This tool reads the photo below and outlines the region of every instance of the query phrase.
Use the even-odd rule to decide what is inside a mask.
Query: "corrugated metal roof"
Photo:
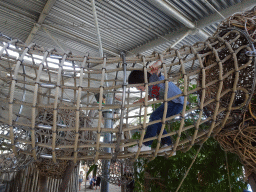
[[[184,25],[169,14],[158,8],[148,1],[144,0],[137,1],[131,0],[120,1],[118,0],[103,0],[95,2],[104,53],[111,57],[117,55],[122,51],[126,51],[131,54],[135,48],[146,45],[160,39],[164,39],[162,44],[150,48],[140,54],[151,54],[153,51],[162,52],[178,40],[174,38],[164,38],[169,34],[176,31],[178,32]],[[70,50],[74,53],[79,54],[83,54],[87,52],[94,56],[99,56],[97,37],[95,30],[95,24],[90,0],[57,0],[50,11],[43,23],[44,30],[41,28],[36,34],[32,41],[47,47],[59,47],[59,44],[65,50]],[[0,32],[8,36],[25,41],[36,23],[48,0],[39,0],[35,1],[27,0],[2,0],[0,3]],[[208,16],[224,9],[226,9],[242,1],[238,0],[208,0],[209,4],[204,0],[165,0],[168,6],[171,6],[181,13],[184,17],[195,24]],[[189,35],[174,47],[178,48],[185,44],[191,45],[204,39],[197,33],[193,35]],[[214,33],[217,27],[218,23],[217,21],[201,29],[209,35]]]
[[[190,0],[192,1],[182,0],[179,1],[175,0],[167,0],[167,2],[179,11],[185,16],[192,21],[196,21],[201,19],[207,16],[216,12],[209,4],[210,3],[216,9],[219,11],[235,4],[236,3],[241,2],[240,0],[236,1],[220,0],[208,0],[209,3],[208,4],[206,0]]]
[[[33,22],[29,20],[26,20],[18,15],[11,11],[9,11],[7,12],[4,8],[0,6],[0,32],[13,38],[17,38],[21,40],[21,41],[25,41],[31,30],[33,26]]]
[[[30,13],[34,15],[37,15],[38,18],[43,9],[45,4],[46,4],[47,0],[34,0],[36,1],[28,0],[2,0],[6,2],[7,2],[12,5]]]
[[[167,49],[177,41],[177,39],[172,39],[174,40],[165,41],[167,42],[159,46],[157,46],[153,48],[141,53],[143,55],[149,55],[153,52],[155,51],[160,53],[166,50]],[[198,42],[198,41],[202,41],[202,38],[200,36],[196,35],[188,35],[188,36],[184,38],[184,39],[174,47],[178,49],[185,45],[192,45]],[[217,27],[219,23],[217,22],[218,23],[214,24],[208,26],[202,29],[205,31],[210,34],[214,34],[217,29]]]

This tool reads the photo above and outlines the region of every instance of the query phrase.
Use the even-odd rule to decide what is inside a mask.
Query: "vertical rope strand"
[[[24,56],[26,55],[28,51],[31,47],[35,46],[35,43],[32,43],[26,48],[18,59],[18,60],[15,67],[14,72],[11,83],[10,91],[9,106],[9,121],[8,121],[10,132],[10,136],[12,148],[15,155],[18,155],[17,152],[16,146],[15,145],[13,125],[13,107],[14,95],[15,87],[17,79],[17,77],[20,65],[22,64]],[[32,144],[32,150],[35,151],[35,148],[33,146],[33,142]],[[33,152],[34,154],[36,153],[34,152]],[[34,157],[35,159],[35,156]]]
[[[78,92],[76,104],[76,112],[75,127],[75,131],[76,135],[75,138],[74,155],[74,163],[78,162],[77,161],[78,147],[79,136],[80,120],[80,107],[81,97],[82,85],[84,70],[87,60],[88,56],[87,54],[84,58],[83,62],[80,69],[80,74],[79,81]],[[74,80],[75,82],[75,79]]]
[[[139,147],[134,159],[135,161],[138,158],[140,153],[141,149],[145,134],[146,130],[147,113],[148,103],[148,87],[147,70],[146,65],[145,56],[142,56],[143,68],[144,75],[145,89],[145,95],[144,108],[144,112],[143,127],[140,140],[138,145]]]
[[[164,79],[165,83],[165,87],[164,100],[164,110],[162,120],[162,126],[159,134],[158,137],[157,142],[158,140],[157,144],[153,157],[151,160],[153,160],[157,155],[159,151],[159,149],[161,142],[163,132],[165,128],[166,118],[168,107],[168,100],[167,102],[168,96],[169,82],[169,78],[167,73],[167,69],[163,59],[163,55],[161,53],[159,56],[163,67],[165,80]]]
[[[185,179],[189,172],[197,157],[203,145],[204,144],[201,144],[194,158],[191,163],[184,176],[177,189],[176,192],[178,192]]]
[[[64,54],[63,59],[62,57],[61,63],[58,70],[57,81],[57,85],[55,89],[54,103],[53,108],[53,119],[52,136],[52,158],[54,163],[56,163],[56,154],[55,150],[56,142],[57,122],[58,104],[59,93],[61,77],[62,69],[65,61],[67,57],[67,54]]]
[[[229,186],[230,190],[230,192],[232,192],[231,187],[230,177],[228,163],[227,153],[228,152],[224,151],[225,155],[226,165],[228,177]]]
[[[96,146],[96,153],[94,159],[94,163],[98,163],[97,162],[99,155],[100,139],[101,131],[102,115],[102,104],[104,88],[105,77],[106,67],[106,61],[107,61],[106,57],[103,57],[102,73],[100,86],[99,88],[100,90],[99,107],[99,115],[97,131]]]
[[[35,148],[35,142],[36,144],[35,137],[35,131],[36,113],[36,107],[38,96],[38,90],[40,82],[41,73],[45,62],[49,53],[50,53],[54,50],[52,49],[49,50],[44,53],[44,55],[42,61],[39,66],[39,70],[38,68],[36,77],[37,76],[34,87],[34,91],[33,98],[31,114],[32,115],[31,124],[31,132],[32,148]],[[35,160],[37,159],[36,155],[36,151],[34,149],[33,152],[33,156]]]
[[[232,55],[234,62],[235,73],[235,77],[233,85],[231,99],[230,99],[228,107],[227,112],[223,121],[222,122],[221,126],[220,127],[217,131],[217,133],[224,127],[229,116],[231,111],[232,106],[234,102],[237,89],[237,86],[239,77],[239,73],[238,62],[236,54],[230,44],[223,39],[224,38],[219,37],[218,39],[223,42],[225,42],[225,44],[229,50]]]
[[[183,90],[184,97],[184,101],[183,108],[181,114],[182,119],[181,122],[178,132],[177,138],[175,144],[173,148],[173,150],[170,155],[171,157],[173,154],[176,150],[179,143],[183,127],[184,127],[185,123],[185,114],[187,102],[187,97],[188,93],[187,92],[188,88],[187,75],[185,71],[184,63],[183,59],[182,59],[179,51],[177,49],[176,51],[176,56],[178,57],[180,65],[181,65],[181,70],[184,80],[184,92]]]
[[[207,137],[202,141],[204,142],[209,138],[213,129],[214,128],[217,121],[217,116],[219,111],[220,103],[220,98],[223,86],[223,66],[221,61],[219,57],[215,48],[209,47],[212,48],[213,53],[215,56],[216,61],[219,67],[219,85],[216,97],[216,104],[213,116],[212,118],[213,120],[211,124],[211,126],[208,132]]]
[[[202,120],[203,110],[205,98],[205,83],[206,79],[205,70],[202,59],[201,58],[199,54],[195,51],[194,47],[191,48],[192,52],[195,56],[199,62],[201,70],[202,76],[201,82],[202,94],[200,100],[199,112],[199,116],[195,126],[195,129],[191,143],[191,145],[185,150],[187,151],[191,149],[191,148],[194,144],[197,137],[197,136],[199,129],[199,125],[200,125]]]
[[[124,114],[126,107],[125,109],[126,92],[127,83],[126,76],[127,70],[126,72],[127,66],[125,55],[124,53],[121,53],[121,56],[123,60],[123,86],[122,84],[123,91],[122,96],[121,113],[120,122],[117,139],[117,143],[115,151],[115,155],[114,160],[116,160],[117,156],[118,152],[119,154],[120,148],[120,144],[123,131],[122,132],[123,128],[123,122]]]

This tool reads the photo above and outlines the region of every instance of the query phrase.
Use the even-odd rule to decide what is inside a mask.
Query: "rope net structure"
[[[41,171],[35,168],[35,164],[31,164],[26,167],[20,171],[3,174],[0,175],[0,179],[5,185],[5,189],[2,190],[7,191],[16,191],[21,192],[26,191],[37,192],[42,190],[40,184],[39,180],[41,179]],[[79,167],[75,167],[72,172],[69,181],[65,182],[67,186],[65,192],[69,192],[78,191],[79,186],[78,181]],[[63,181],[63,179],[58,179],[50,177],[49,177],[45,180],[47,180],[47,191],[52,192],[60,191],[64,191],[65,190],[60,190],[60,186],[62,185]]]
[[[132,164],[129,160],[125,160],[121,159],[123,160],[118,160],[114,162],[111,162],[111,163],[107,172],[102,172],[107,168],[104,168],[104,164],[101,159],[98,163],[97,170],[97,175],[98,175],[103,179],[112,184],[120,186],[124,184],[127,185],[132,182],[132,181],[134,177],[134,171],[133,162]]]
[[[242,114],[246,111],[254,93],[255,79],[255,58],[253,54],[255,50],[255,8],[247,12],[235,15],[222,22],[215,35],[204,42],[199,42],[192,46],[184,46],[179,49],[170,49],[163,53],[154,53],[149,56],[123,57],[90,57],[89,53],[82,56],[72,55],[72,53],[60,54],[54,49],[47,50],[34,43],[27,45],[18,40],[12,40],[2,34],[0,38],[0,63],[1,73],[0,80],[1,84],[0,97],[1,102],[0,115],[1,128],[0,133],[1,146],[10,151],[17,157],[24,154],[45,165],[63,164],[63,168],[68,161],[93,160],[96,164],[98,160],[119,159],[135,160],[139,157],[154,158],[159,155],[170,156],[176,151],[188,151],[193,145],[204,143],[209,137],[218,135],[223,128],[232,126],[242,118]],[[169,81],[176,83],[182,90],[182,94],[168,98],[166,90],[162,99],[156,100],[148,100],[148,86],[164,82],[167,91]],[[181,113],[170,117],[166,118],[167,102],[184,95],[184,103],[189,101],[190,96],[198,96],[197,105],[185,104]],[[145,93],[131,88],[135,85],[127,84],[126,74],[134,70],[142,70],[145,75],[145,84],[137,84],[137,86],[145,86]],[[164,80],[151,83],[147,82],[147,73],[150,69],[148,64],[158,60],[162,61],[161,72],[164,76]],[[151,122],[147,121],[153,106],[162,102],[165,103],[163,119]],[[127,152],[128,148],[137,144],[141,146],[144,141],[157,140],[156,147],[148,151]],[[159,123],[163,123],[160,134],[151,138],[143,139],[148,125]],[[160,139],[171,135],[173,144],[164,149],[171,149],[164,152],[160,150]],[[180,121],[180,126],[175,130],[171,128],[167,135],[162,134],[166,124],[172,120]],[[112,120],[115,125],[113,129],[104,127],[104,123],[108,118],[103,116],[107,113],[113,114]],[[185,121],[191,116],[197,116],[191,125],[185,127]],[[111,133],[111,142],[103,142],[103,136]],[[141,98],[145,94],[145,101],[141,103],[133,103],[137,98]],[[130,135],[136,132],[140,132],[140,138],[134,139]],[[113,102],[109,104],[104,101],[104,97],[113,98]],[[104,148],[111,148],[111,153],[104,152]],[[135,119],[139,120],[136,124],[130,123]],[[117,96],[122,98],[121,102],[116,100]],[[195,88],[191,89],[191,85],[197,83]],[[56,167],[52,166],[52,170],[56,170]],[[239,133],[248,134],[244,131]]]

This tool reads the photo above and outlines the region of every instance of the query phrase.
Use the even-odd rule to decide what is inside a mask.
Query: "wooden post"
[[[47,177],[39,174],[39,192],[48,192],[47,185]]]
[[[29,183],[29,179],[28,175],[30,170],[30,167],[28,167],[24,172],[24,177],[25,179],[23,183],[24,183],[25,192],[26,191],[30,190],[28,189]]]
[[[121,192],[126,192],[126,183],[122,181],[122,176],[128,177],[126,176],[128,175],[124,175],[124,171],[123,164],[121,161],[121,181],[120,179],[121,185]],[[127,179],[126,177],[125,180]]]
[[[32,174],[33,175],[31,188],[31,192],[34,192],[34,190],[36,183],[35,184],[36,180],[36,170],[34,167]]]
[[[72,173],[74,169],[75,165],[74,163],[70,161],[68,166],[67,167],[63,178],[62,181],[61,185],[59,187],[59,191],[64,192],[67,188],[69,182],[72,175]]]

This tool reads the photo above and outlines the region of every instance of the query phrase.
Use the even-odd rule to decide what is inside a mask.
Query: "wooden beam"
[[[40,15],[38,20],[37,23],[34,24],[34,26],[31,31],[25,42],[28,45],[33,39],[37,32],[41,27],[41,26],[45,20],[45,19],[49,13],[54,4],[55,4],[56,0],[48,0],[47,3],[46,3],[44,8]]]

